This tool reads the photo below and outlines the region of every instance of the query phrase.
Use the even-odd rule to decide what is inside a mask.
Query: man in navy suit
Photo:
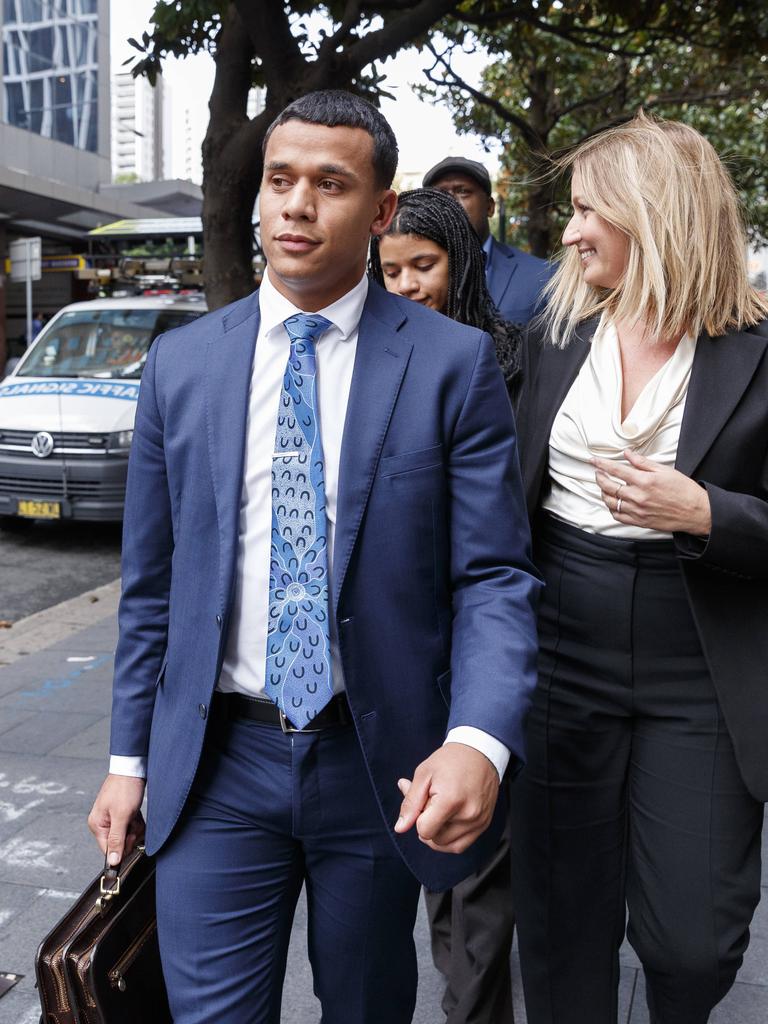
[[[423,178],[423,185],[449,193],[461,203],[481,242],[486,260],[486,278],[490,295],[505,320],[523,325],[530,321],[537,309],[543,287],[551,275],[552,269],[548,263],[521,250],[498,242],[491,234],[489,220],[495,209],[490,176],[484,164],[462,157],[446,157],[430,169]]]
[[[302,97],[279,115],[267,134],[260,199],[261,235],[269,266],[259,292],[158,339],[149,353],[138,403],[125,512],[120,633],[115,667],[110,770],[88,823],[113,863],[145,832],[139,809],[147,783],[146,848],[157,857],[157,930],[175,1024],[278,1024],[289,936],[298,892],[306,884],[313,979],[326,1024],[408,1024],[415,1004],[416,963],[412,937],[419,881],[440,890],[475,870],[496,844],[502,817],[495,809],[500,778],[524,759],[523,724],[534,682],[536,577],[531,563],[512,418],[490,337],[370,285],[365,274],[368,239],[386,228],[394,212],[397,148],[390,126],[371,105],[349,94],[332,91]]]

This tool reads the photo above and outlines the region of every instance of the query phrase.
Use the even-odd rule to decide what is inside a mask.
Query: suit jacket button
[[[218,614],[216,616],[216,622],[219,627],[222,625],[222,616]]]
[[[202,719],[206,719],[207,715],[207,708],[204,703],[200,703],[198,708],[199,714]]]

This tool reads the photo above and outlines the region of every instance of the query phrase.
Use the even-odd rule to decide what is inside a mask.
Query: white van
[[[52,317],[8,377],[0,382],[0,517],[119,521],[123,514],[127,466],[141,373],[150,345],[159,334],[197,318],[206,311],[204,298],[195,294],[181,297],[147,297],[96,300],[69,305]]]

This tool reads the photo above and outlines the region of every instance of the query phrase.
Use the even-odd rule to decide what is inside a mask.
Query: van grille
[[[68,497],[73,498],[96,499],[107,501],[123,501],[125,496],[125,484],[97,481],[69,480],[65,493],[62,478],[55,479],[36,477],[18,477],[0,476],[0,494],[13,495],[17,497],[24,497],[38,495],[56,499]]]
[[[49,431],[54,441],[54,453],[59,452],[64,448],[68,454],[77,456],[81,453],[101,454],[106,450],[108,435],[104,433],[98,433]],[[35,430],[15,430],[2,428],[0,432],[0,451],[12,455],[29,455],[32,440],[39,431]]]

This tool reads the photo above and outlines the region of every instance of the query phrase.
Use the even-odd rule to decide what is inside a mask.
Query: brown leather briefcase
[[[96,878],[43,941],[38,950],[35,967],[42,1009],[42,1024],[172,1024],[160,963],[155,914],[154,863],[140,847],[125,857],[119,868],[107,868]]]

